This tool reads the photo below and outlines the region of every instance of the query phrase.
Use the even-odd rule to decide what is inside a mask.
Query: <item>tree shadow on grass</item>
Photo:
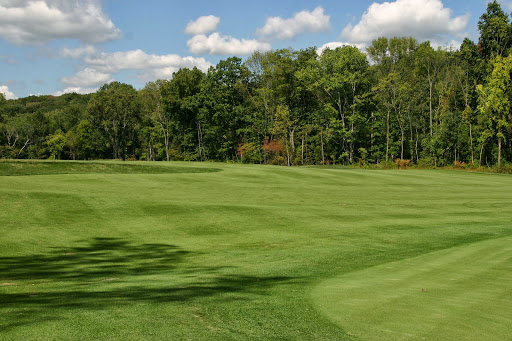
[[[162,244],[148,244],[134,245],[125,240],[113,238],[95,238],[87,246],[63,247],[55,247],[50,254],[0,258],[0,280],[36,280],[69,281],[75,280],[90,281],[101,279],[107,276],[112,277],[124,275],[146,275],[171,270],[181,263],[189,252],[180,249],[174,245]]]
[[[247,300],[253,295],[263,295],[272,287],[294,281],[292,277],[264,277],[240,275],[225,275],[222,270],[226,267],[203,267],[193,266],[186,262],[193,254],[174,245],[162,244],[134,244],[122,239],[108,238],[96,238],[84,246],[54,248],[49,254],[41,255],[0,258],[0,309],[4,322],[0,324],[0,331],[14,328],[33,323],[39,323],[62,318],[73,309],[104,309],[112,306],[127,305],[140,302],[155,303],[186,302],[204,298],[227,300]],[[168,280],[176,279],[171,285]]]

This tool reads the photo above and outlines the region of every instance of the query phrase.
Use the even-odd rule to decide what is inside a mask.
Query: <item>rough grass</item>
[[[61,174],[89,174],[93,173],[108,174],[154,174],[177,173],[200,173],[221,171],[217,168],[198,167],[168,166],[154,164],[150,165],[137,163],[113,162],[113,161],[106,162],[88,161],[71,162],[53,161],[27,160],[0,160],[0,176],[42,175]]]
[[[425,170],[403,171],[185,163],[119,163],[148,169],[148,173],[126,174],[100,172],[29,176],[0,176],[0,340],[99,339],[139,340],[144,339],[283,339],[298,340],[391,339],[408,332],[412,338],[444,340],[471,338],[466,325],[471,324],[480,340],[508,334],[511,311],[508,295],[512,281],[507,240],[512,234],[512,205],[511,177],[507,175]],[[150,168],[223,169],[219,172],[151,173]],[[76,164],[58,162],[63,174]],[[410,309],[420,311],[422,318],[411,319]],[[446,281],[449,272],[458,280]],[[384,302],[383,308],[374,302]]]

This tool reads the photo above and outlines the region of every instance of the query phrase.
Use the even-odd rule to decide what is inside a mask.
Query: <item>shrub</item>
[[[240,144],[238,148],[237,153],[243,163],[257,163],[261,161],[260,158],[260,153],[261,147],[257,143],[251,142],[253,143],[248,143]]]
[[[395,165],[400,169],[405,169],[409,167],[411,163],[411,160],[397,158],[396,160],[395,158]]]
[[[463,161],[454,161],[454,167],[458,169],[465,169],[467,168],[467,164]]]
[[[433,158],[422,158],[417,161],[418,168],[425,168],[429,169],[430,168],[434,168],[435,164],[435,162]]]

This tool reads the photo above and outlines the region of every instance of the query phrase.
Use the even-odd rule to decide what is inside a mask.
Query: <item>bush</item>
[[[435,162],[433,158],[422,158],[417,161],[417,164],[420,169],[421,168],[427,168],[427,169],[436,167],[435,166]]]
[[[261,153],[261,147],[259,144],[252,142],[253,143],[248,143],[240,144],[238,148],[237,153],[243,163],[257,163],[261,162],[260,151]]]
[[[400,169],[405,169],[409,167],[412,163],[411,160],[396,158],[394,164]]]
[[[385,169],[392,169],[396,168],[396,164],[394,162],[390,161],[381,161],[376,164],[377,169],[378,168]]]
[[[461,161],[454,161],[454,167],[457,169],[465,169],[467,168],[467,164],[465,162]]]

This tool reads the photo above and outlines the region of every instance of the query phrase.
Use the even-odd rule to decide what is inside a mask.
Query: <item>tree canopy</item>
[[[106,84],[92,95],[32,96],[9,101],[0,93],[0,158],[51,158],[84,159],[103,158],[151,160],[213,160],[294,165],[340,163],[389,163],[401,160],[426,165],[476,164],[501,166],[512,160],[512,93],[510,84],[512,35],[511,19],[496,0],[489,3],[478,24],[480,35],[477,44],[466,37],[458,50],[434,48],[428,41],[421,43],[410,37],[377,38],[364,52],[351,46],[323,50],[319,55],[314,47],[298,51],[287,49],[255,53],[245,60],[235,57],[222,60],[205,73],[198,69],[182,69],[174,73],[172,79],[149,82],[138,91],[130,85],[117,82]]]

